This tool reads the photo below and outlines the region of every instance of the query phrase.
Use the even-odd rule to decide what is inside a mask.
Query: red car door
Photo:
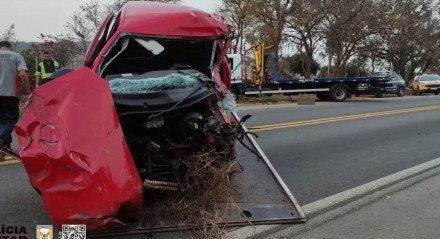
[[[116,214],[139,209],[142,204],[142,184],[124,137],[114,105],[108,82],[100,78],[88,68],[84,67],[62,76],[33,91],[23,116],[16,127],[20,148],[20,155],[33,187],[41,193],[43,205],[57,226],[64,224],[86,224],[88,230],[120,224]]]

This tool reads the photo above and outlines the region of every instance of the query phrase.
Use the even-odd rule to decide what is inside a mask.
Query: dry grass
[[[195,231],[197,238],[211,239],[220,238],[224,235],[225,229],[223,225],[225,214],[229,207],[237,207],[231,196],[231,189],[230,178],[231,174],[238,171],[239,167],[235,160],[229,162],[224,155],[211,151],[212,152],[202,153],[185,158],[181,161],[188,167],[188,172],[185,176],[182,185],[184,190],[176,197],[171,198],[167,203],[171,211],[179,220],[182,224],[189,225],[198,225]]]

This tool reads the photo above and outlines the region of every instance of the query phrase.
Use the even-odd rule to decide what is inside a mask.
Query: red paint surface
[[[227,25],[216,18],[212,15],[203,11],[193,8],[176,4],[168,4],[153,2],[131,1],[122,8],[120,24],[118,30],[122,32],[134,33],[144,35],[150,35],[173,36],[178,37],[182,36],[187,37],[217,37],[226,36],[228,31]]]
[[[108,83],[86,68],[82,68],[56,79],[33,91],[23,116],[16,128],[21,149],[20,156],[33,186],[41,192],[43,205],[57,226],[64,224],[86,224],[88,230],[122,224],[115,216],[120,213],[132,210],[138,210],[142,204],[142,188],[141,181],[126,143],[114,106]]]

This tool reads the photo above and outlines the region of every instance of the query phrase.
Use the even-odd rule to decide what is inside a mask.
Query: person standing
[[[19,85],[16,77],[18,72],[19,79],[21,79],[25,94],[29,94],[30,90],[29,81],[27,73],[27,67],[24,58],[18,53],[11,50],[11,43],[7,41],[0,41],[0,148],[7,147],[9,146],[12,140],[11,134],[14,129],[15,124],[18,122],[19,116]],[[0,154],[0,161],[4,161],[4,155]]]
[[[43,61],[38,64],[36,74],[35,72],[36,78],[36,87],[48,82],[51,78],[50,77],[54,72],[60,68],[60,64],[55,60],[52,58],[50,52],[44,50],[43,55]]]

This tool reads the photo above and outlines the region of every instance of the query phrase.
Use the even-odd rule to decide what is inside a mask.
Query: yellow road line
[[[291,122],[275,124],[266,125],[249,127],[252,132],[256,132],[272,130],[279,129],[295,127],[310,125],[327,123],[334,122],[350,120],[368,118],[382,116],[390,115],[407,113],[423,111],[432,110],[440,110],[440,105],[436,106],[432,106],[420,107],[404,109],[385,111],[352,115],[334,117],[318,119]]]

